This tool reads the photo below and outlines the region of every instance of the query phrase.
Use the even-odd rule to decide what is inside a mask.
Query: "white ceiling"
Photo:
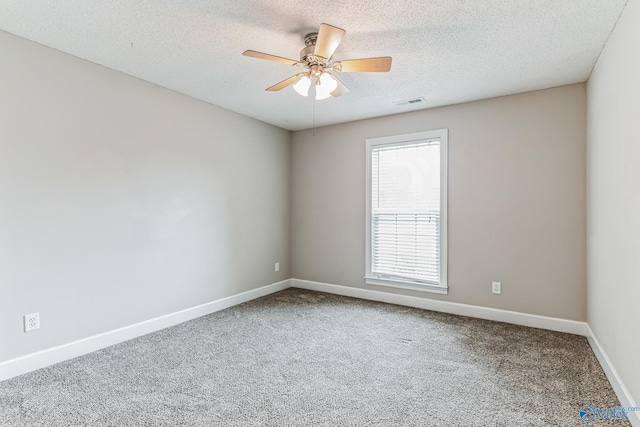
[[[266,88],[300,70],[286,65],[241,56],[243,50],[252,49],[298,60],[305,33],[316,31],[322,21],[348,31],[333,57],[338,60],[390,55],[394,58],[390,73],[344,73],[339,76],[352,91],[339,98],[315,102],[315,125],[319,126],[582,82],[587,79],[627,0],[387,0],[349,1],[339,0],[253,0],[249,1],[209,0],[110,0],[0,0],[0,29],[125,73],[289,130],[309,129],[313,123],[313,100],[297,95],[291,87],[279,92],[264,92]],[[426,103],[397,107],[392,102],[424,96]]]

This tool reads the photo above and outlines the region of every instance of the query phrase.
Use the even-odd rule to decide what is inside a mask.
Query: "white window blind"
[[[369,215],[368,228],[369,259],[367,275],[369,279],[447,287],[443,280],[443,243],[442,226],[443,210],[441,204],[446,198],[442,197],[443,158],[441,153],[443,144],[446,152],[446,138],[433,137],[388,143],[388,138],[381,138],[385,143],[369,143],[369,160],[370,184],[368,206]]]

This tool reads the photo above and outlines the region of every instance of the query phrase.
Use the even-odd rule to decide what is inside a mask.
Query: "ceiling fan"
[[[307,96],[312,86],[315,91],[315,100],[325,99],[330,96],[337,97],[346,93],[350,90],[335,76],[334,72],[389,72],[391,65],[392,57],[382,57],[335,61],[331,58],[345,34],[345,30],[323,23],[320,27],[318,32],[307,34],[304,39],[305,47],[300,51],[300,61],[250,50],[246,50],[242,55],[246,56],[261,59],[302,67],[305,71],[288,78],[266,89],[268,91],[279,91],[293,84],[296,91],[303,96]]]

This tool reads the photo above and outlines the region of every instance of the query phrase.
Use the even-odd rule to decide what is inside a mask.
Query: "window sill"
[[[448,294],[448,287],[439,285],[407,281],[388,279],[364,276],[365,283],[369,285],[382,286],[403,289],[417,291],[440,294]]]

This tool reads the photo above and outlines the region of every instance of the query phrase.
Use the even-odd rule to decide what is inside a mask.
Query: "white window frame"
[[[448,135],[448,129],[442,129],[399,135],[366,139],[366,233],[365,274],[365,284],[421,291],[442,294],[448,294],[447,273],[447,219]],[[374,146],[387,145],[401,145],[409,142],[439,139],[440,143],[440,276],[438,284],[405,279],[376,278],[372,272],[372,171],[372,151]]]

